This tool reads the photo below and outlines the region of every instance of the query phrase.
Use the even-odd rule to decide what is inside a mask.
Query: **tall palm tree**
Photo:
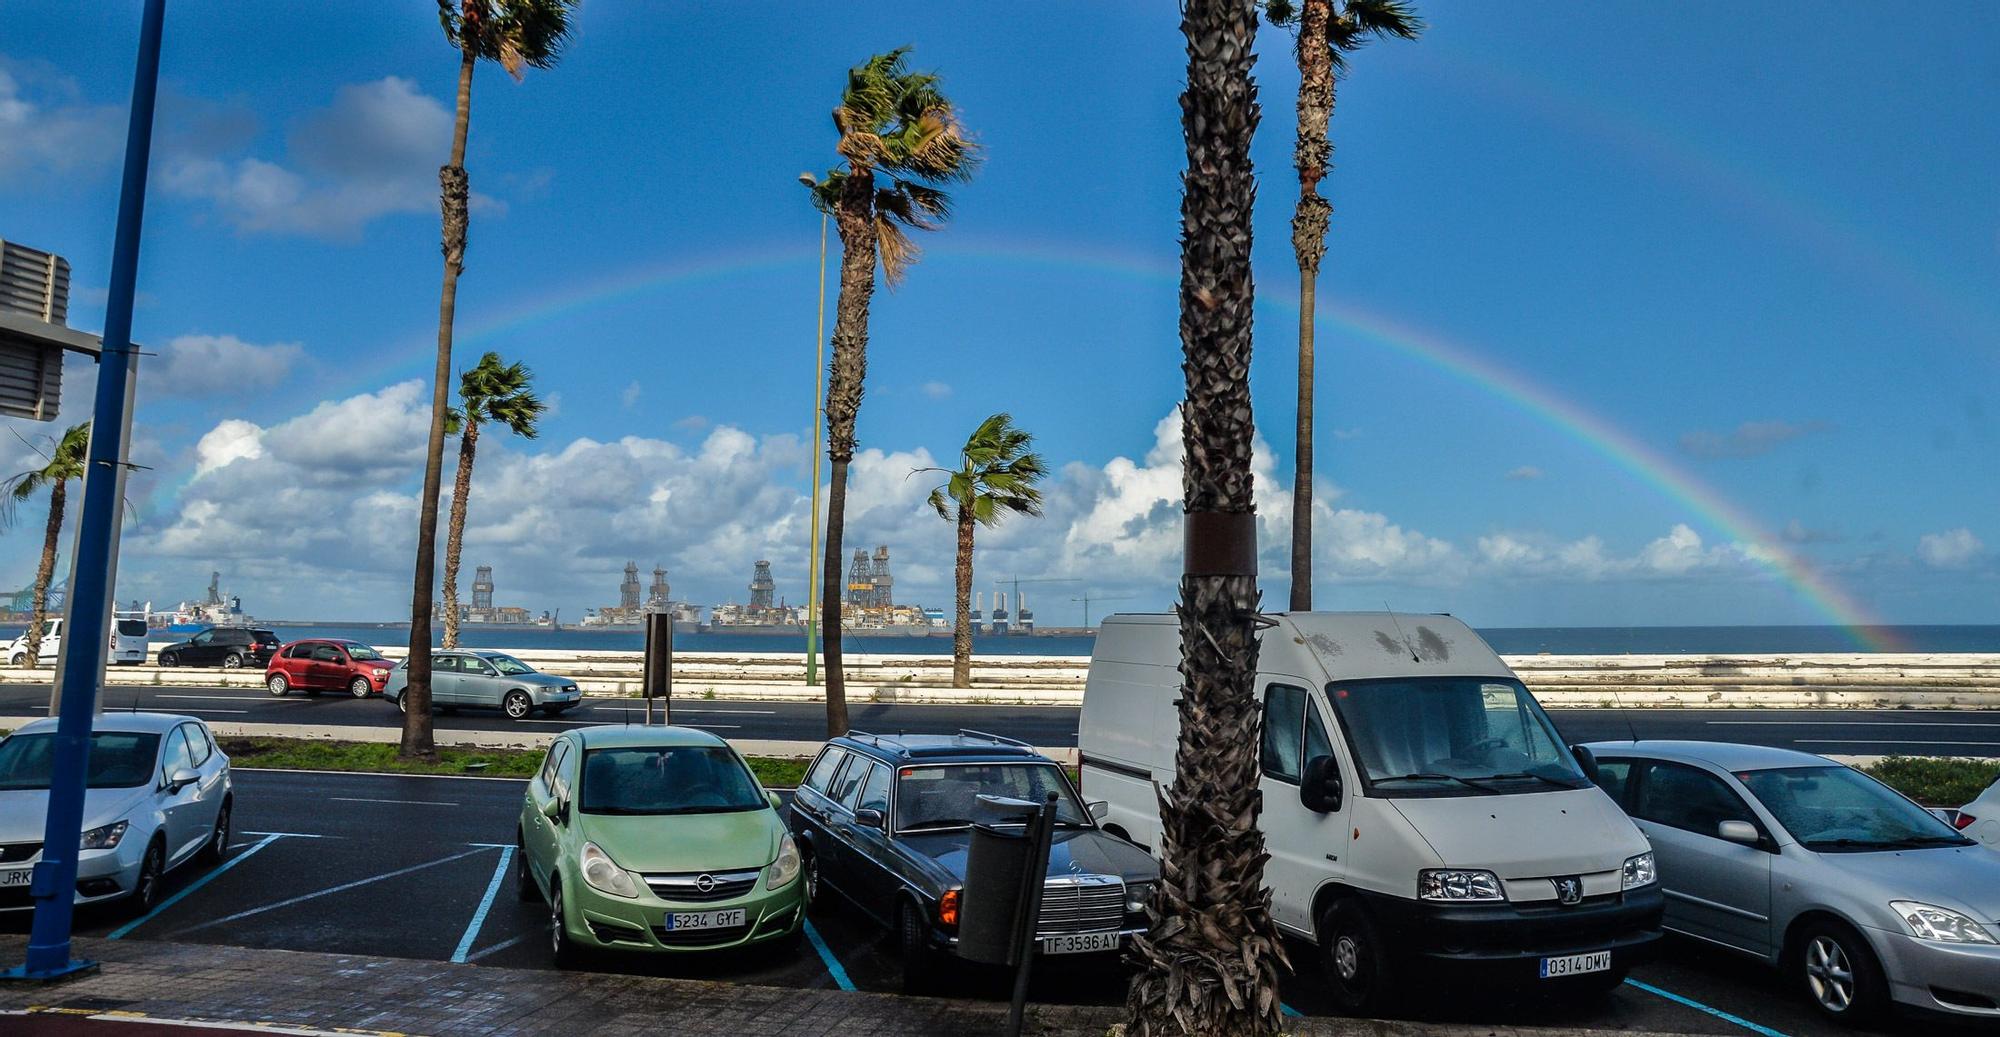
[[[906,230],[937,230],[950,216],[950,200],[942,185],[969,180],[979,155],[934,74],[908,70],[907,47],[876,55],[850,70],[841,103],[832,111],[841,162],[820,179],[806,177],[815,207],[833,216],[843,249],[825,411],[828,429],[829,489],[821,600],[829,735],[844,734],[849,727],[841,659],[842,540],[848,469],[856,446],[855,425],[863,391],[870,310],[878,258],[887,284],[896,288],[919,252]]]
[[[29,500],[45,488],[49,494],[49,510],[42,553],[33,586],[31,619],[26,635],[25,651],[28,666],[39,666],[39,653],[46,624],[48,595],[53,577],[66,504],[67,484],[73,480],[81,480],[85,475],[90,423],[84,422],[67,429],[42,467],[19,473],[7,480],[5,491],[9,507]]]
[[[1182,23],[1189,58],[1187,86],[1181,98],[1188,165],[1183,178],[1180,322],[1186,392],[1182,415],[1187,548],[1178,611],[1183,648],[1175,780],[1160,792],[1162,878],[1149,903],[1152,931],[1134,942],[1141,969],[1129,989],[1130,1034],[1266,1035],[1279,1033],[1278,970],[1284,959],[1262,881],[1264,845],[1258,826],[1259,718],[1253,687],[1258,658],[1255,520],[1251,461],[1254,430],[1249,384],[1254,294],[1250,264],[1255,183],[1249,148],[1260,114],[1251,74],[1256,30],[1256,0],[1184,0]]]
[[[1345,56],[1376,37],[1416,38],[1423,24],[1406,2],[1391,0],[1265,0],[1266,16],[1275,24],[1296,27],[1296,56],[1300,72],[1295,156],[1300,192],[1292,223],[1292,242],[1300,275],[1299,347],[1292,536],[1290,607],[1294,612],[1312,610],[1312,511],[1316,278],[1325,252],[1331,206],[1317,190],[1331,163],[1329,125],[1335,102],[1335,81],[1348,68]]]
[[[457,582],[467,505],[479,431],[484,423],[500,424],[523,438],[532,439],[538,435],[537,423],[547,406],[532,392],[532,373],[523,363],[504,364],[498,353],[488,351],[477,365],[461,374],[458,419],[461,439],[447,534],[442,591],[445,605],[443,647],[458,647],[459,624]]]
[[[1042,497],[1035,485],[1047,472],[1042,456],[1029,450],[1033,436],[1013,425],[1010,414],[997,413],[982,421],[961,450],[961,465],[954,470],[933,467],[916,470],[948,475],[947,483],[932,490],[927,501],[941,517],[957,526],[957,549],[955,573],[956,598],[953,675],[954,687],[969,688],[972,633],[970,618],[975,525],[994,527],[1006,514],[1042,515]]]
[[[435,755],[430,714],[430,662],[437,523],[444,441],[448,433],[449,385],[457,283],[463,268],[469,216],[469,185],[463,163],[468,133],[473,72],[479,59],[496,61],[518,81],[524,67],[549,68],[556,62],[568,34],[568,19],[576,0],[439,0],[440,23],[449,42],[460,54],[454,127],[448,163],[440,168],[443,272],[431,426],[429,430],[414,575],[405,716],[400,749],[402,757],[427,757]]]

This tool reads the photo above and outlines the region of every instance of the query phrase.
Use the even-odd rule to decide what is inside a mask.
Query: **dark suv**
[[[798,843],[811,899],[827,888],[841,894],[890,929],[900,945],[905,989],[928,987],[941,960],[955,954],[961,893],[973,825],[1019,826],[1012,811],[983,800],[982,796],[1041,802],[1050,791],[1058,794],[1056,824],[1037,931],[1040,955],[1118,954],[1132,935],[1146,930],[1144,903],[1160,873],[1146,852],[1101,830],[1060,766],[1025,744],[984,734],[879,736],[854,731],[830,741],[813,762],[789,807],[788,822]]]
[[[246,667],[263,668],[281,645],[273,631],[261,629],[218,627],[202,631],[185,640],[166,645],[158,652],[158,665],[163,667],[182,666],[218,666],[231,669]]]

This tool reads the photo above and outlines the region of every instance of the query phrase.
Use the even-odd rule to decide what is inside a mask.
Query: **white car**
[[[134,914],[150,910],[158,901],[165,873],[191,861],[219,862],[228,847],[233,791],[229,763],[202,720],[154,712],[98,715],[93,729],[75,900],[79,904],[126,899]],[[0,742],[0,912],[32,909],[29,884],[43,847],[57,719],[43,718],[26,725]]]
[[[1953,819],[1954,825],[1966,836],[1976,840],[1992,850],[2000,851],[2000,777],[1996,777],[1995,781],[1977,798],[1960,809]]]
[[[108,640],[108,662],[119,665],[139,665],[145,662],[149,648],[149,630],[144,620],[127,617],[114,617]],[[61,650],[63,632],[66,622],[63,618],[50,618],[45,621],[44,633],[36,654],[40,665],[53,666]],[[14,667],[26,666],[27,658],[27,640],[25,632],[9,643],[4,651],[4,658]]]

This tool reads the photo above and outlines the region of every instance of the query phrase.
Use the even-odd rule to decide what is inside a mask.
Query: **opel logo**
[[[1582,898],[1582,885],[1579,877],[1564,877],[1554,880],[1559,902],[1564,905],[1574,905],[1579,903]]]
[[[712,891],[716,887],[716,882],[712,875],[704,873],[697,876],[694,882],[695,889],[704,894]],[[1572,899],[1564,902],[1574,902]]]

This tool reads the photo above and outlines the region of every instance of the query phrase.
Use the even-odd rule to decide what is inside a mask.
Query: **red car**
[[[357,699],[381,693],[395,665],[370,646],[354,641],[331,639],[309,639],[286,643],[271,657],[266,669],[266,686],[273,696],[284,696],[294,687],[316,695],[322,690],[345,689]]]

